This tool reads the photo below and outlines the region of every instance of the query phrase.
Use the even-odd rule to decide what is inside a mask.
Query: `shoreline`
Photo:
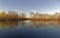
[[[46,18],[23,18],[17,19],[19,18],[15,19],[0,19],[0,21],[22,21],[26,20],[35,21],[60,21],[60,18],[56,19],[58,18],[48,18],[50,19]]]

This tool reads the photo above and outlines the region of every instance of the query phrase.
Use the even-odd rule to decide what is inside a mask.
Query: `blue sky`
[[[27,11],[34,10],[40,12],[41,12],[44,13],[42,12],[48,13],[46,12],[50,13],[51,11],[51,13],[56,12],[60,12],[60,1],[58,0],[0,0],[0,10],[6,10],[7,11],[16,9],[19,10],[24,11],[22,10]]]

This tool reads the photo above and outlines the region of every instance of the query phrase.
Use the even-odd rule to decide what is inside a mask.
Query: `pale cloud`
[[[30,12],[32,12],[36,13],[36,11],[34,10],[30,10]]]

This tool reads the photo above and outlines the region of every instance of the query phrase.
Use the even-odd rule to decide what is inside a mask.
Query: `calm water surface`
[[[46,22],[42,21],[20,21],[16,22],[0,22],[0,38],[60,38],[60,22],[59,21],[57,22],[50,21]]]

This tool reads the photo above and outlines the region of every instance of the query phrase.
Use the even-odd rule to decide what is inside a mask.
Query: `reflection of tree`
[[[17,20],[16,22],[15,20],[15,23],[13,20],[12,22],[8,22],[8,24],[7,24],[9,28],[15,28],[19,25]]]
[[[22,27],[20,28],[26,28],[24,27],[28,28],[26,27],[27,25],[28,22],[30,26],[28,27],[32,28],[36,28],[43,27],[47,27],[45,28],[52,26],[56,28],[60,28],[60,21],[55,21],[57,22],[53,21],[33,21],[29,22],[23,21],[11,21],[9,22],[0,22],[0,27],[4,28],[7,27],[11,29],[14,29],[18,27],[19,25],[20,27],[18,28]]]
[[[18,25],[18,21],[16,22],[11,21],[13,22],[0,22],[0,27],[4,28],[8,26],[10,28],[16,28]]]
[[[55,23],[54,21],[54,25],[56,28],[60,28],[60,21],[56,21]]]
[[[0,22],[0,27],[5,28],[6,26],[6,22]]]
[[[12,21],[8,22],[0,22],[0,27],[4,28],[7,27],[11,29],[14,29],[19,26],[25,27],[25,21]]]
[[[20,21],[19,24],[22,28],[24,28],[26,23],[24,22],[26,21]]]
[[[46,22],[42,21],[31,21],[31,27],[35,28],[42,27],[46,27],[46,28],[50,26],[53,26],[57,28],[60,27],[60,22],[58,20],[57,22],[51,21],[46,21],[48,22],[44,21]]]

